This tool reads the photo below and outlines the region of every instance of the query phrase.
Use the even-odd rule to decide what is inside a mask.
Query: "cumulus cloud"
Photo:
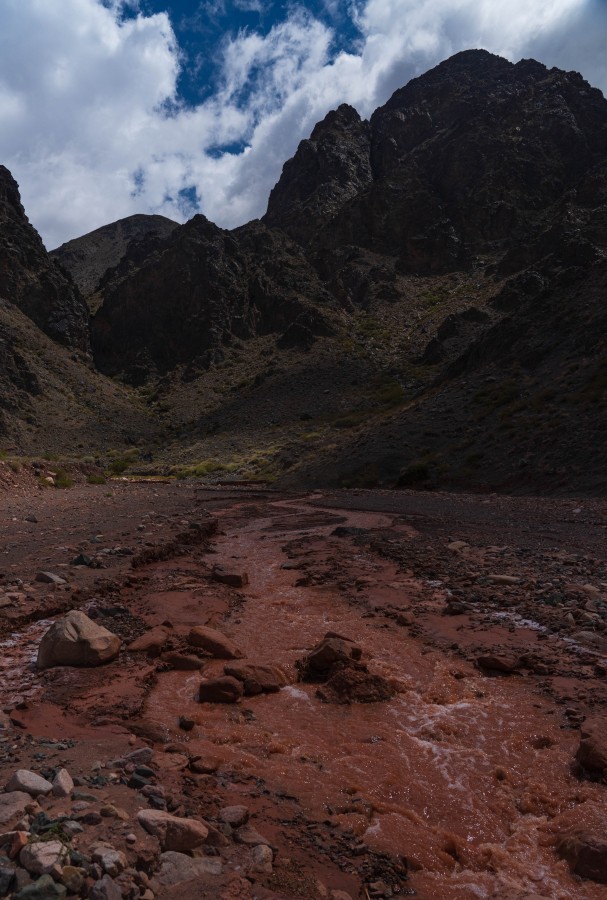
[[[125,0],[64,0],[60,3],[35,0],[3,0],[0,12],[0,159],[19,180],[26,210],[49,247],[133,212],[158,212],[182,221],[198,209],[222,226],[232,227],[263,213],[269,191],[279,176],[283,162],[329,109],[346,100],[366,116],[408,80],[461,48],[482,47],[512,59],[533,55],[551,65],[578,69],[596,85],[607,88],[607,70],[603,50],[607,33],[607,12],[601,0],[513,0],[506,6],[487,0],[353,0],[350,10],[360,37],[347,51],[338,52],[339,38],[332,27],[300,6],[290,6],[284,19],[265,32],[247,31],[226,37],[218,49],[214,92],[195,107],[186,105],[177,94],[180,69],[185,63],[167,13],[145,15],[136,0],[127,0],[132,14],[124,17]],[[250,8],[257,0],[237,0]]]

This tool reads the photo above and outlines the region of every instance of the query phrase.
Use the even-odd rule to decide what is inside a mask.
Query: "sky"
[[[367,117],[403,84],[459,50],[481,47],[514,61],[531,56],[548,65],[577,71],[607,94],[607,0],[343,0],[59,0],[0,0],[0,160],[18,181],[27,214],[49,248],[133,213],[158,213],[182,222],[199,212],[228,229],[264,214],[269,192],[278,179],[284,162],[329,110],[346,101]]]

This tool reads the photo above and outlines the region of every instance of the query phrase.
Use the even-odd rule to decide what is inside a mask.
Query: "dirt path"
[[[23,594],[0,611],[14,632],[5,642],[3,701],[18,732],[17,750],[6,748],[1,768],[5,774],[19,765],[35,768],[40,741],[74,740],[61,752],[66,764],[86,775],[101,747],[107,759],[134,746],[153,745],[156,774],[178,809],[220,825],[222,807],[243,804],[273,849],[272,871],[258,872],[237,839],[217,851],[223,862],[223,878],[190,896],[263,896],[324,898],[343,890],[353,898],[411,893],[430,898],[601,898],[606,886],[575,876],[555,851],[556,838],[568,827],[605,823],[605,785],[580,777],[572,765],[579,742],[579,724],[605,709],[607,657],[604,617],[607,583],[603,540],[607,511],[605,503],[364,492],[291,497],[234,489],[199,490],[191,485],[127,485],[14,499],[0,513],[6,536],[3,594]],[[161,624],[169,637],[150,653],[124,651],[116,662],[97,670],[56,669],[39,676],[31,664],[45,623],[20,624],[24,609],[47,615],[58,594],[85,608],[127,642]],[[277,693],[243,697],[237,704],[197,703],[201,672],[174,667],[174,658],[188,654],[187,634],[194,624],[217,627],[240,647],[246,663],[279,666],[288,683]],[[394,698],[380,703],[322,703],[315,684],[299,681],[297,663],[329,631],[357,642],[369,671],[390,686]],[[99,533],[109,570],[69,566],[69,554],[89,549]],[[218,518],[220,532],[211,543],[190,539],[207,511]],[[52,590],[32,578],[43,567],[67,573],[68,589]],[[229,572],[248,575],[248,583],[234,588],[212,577],[217,564]],[[146,803],[138,791],[123,789],[120,800],[130,817]],[[131,857],[154,849],[147,838],[129,846],[116,832],[111,836]],[[223,674],[224,660],[206,660],[201,674],[205,682]],[[157,896],[173,896],[173,888],[155,886]],[[244,872],[248,882],[229,894]]]

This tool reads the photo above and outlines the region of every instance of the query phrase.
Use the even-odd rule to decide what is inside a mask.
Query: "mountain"
[[[179,461],[185,471],[237,473],[241,477],[262,476],[283,484],[386,485],[536,492],[606,491],[607,286],[607,101],[578,74],[548,68],[531,59],[514,64],[481,50],[461,52],[403,87],[366,122],[347,104],[328,114],[285,165],[263,218],[228,232],[199,215],[183,226],[149,217],[125,220],[65,245],[55,254],[84,288],[94,312],[89,333],[95,366],[142,400],[163,438],[165,467]]]
[[[68,270],[84,297],[89,298],[94,295],[104,275],[119,264],[125,255],[131,243],[166,237],[177,227],[177,223],[163,216],[136,214],[100,228],[80,237],[67,242],[49,253],[51,257],[59,262],[64,269]]]
[[[68,274],[60,269],[49,257],[38,234],[28,221],[21,203],[18,186],[5,166],[0,167],[0,298],[17,307],[53,339],[64,345],[87,353],[89,348],[88,312],[81,295]]]

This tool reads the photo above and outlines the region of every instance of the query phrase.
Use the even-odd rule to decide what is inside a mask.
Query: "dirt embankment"
[[[313,900],[416,895],[435,898],[600,898],[607,883],[600,717],[607,699],[607,573],[604,549],[607,503],[359,491],[301,496],[223,488],[204,490],[190,484],[157,485],[118,483],[62,491],[4,492],[0,512],[3,538],[0,591],[4,727],[0,735],[0,777],[6,785],[18,770],[30,770],[52,783],[65,768],[75,783],[63,796],[52,790],[5,812],[8,794],[0,795],[9,890],[17,895],[45,871],[73,897],[301,897]],[[119,658],[99,668],[34,668],[38,645],[52,618],[76,606],[122,639]],[[45,870],[31,860],[39,834],[58,839],[62,854]]]

